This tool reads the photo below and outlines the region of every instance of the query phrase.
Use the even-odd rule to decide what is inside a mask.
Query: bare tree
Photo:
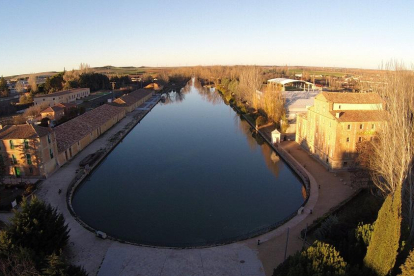
[[[259,67],[255,66],[249,66],[241,69],[240,72],[239,83],[240,97],[245,100],[249,101],[254,109],[258,109],[258,102],[257,95],[256,91],[260,89],[263,82],[262,79],[262,71]]]
[[[18,93],[21,93],[25,91],[25,89],[24,82],[22,80],[18,80],[16,83],[15,88]]]
[[[32,74],[31,74],[28,79],[28,83],[30,87],[32,93],[36,93],[38,91],[37,80],[36,82],[37,78],[36,75]]]
[[[413,168],[414,146],[414,71],[406,69],[403,64],[395,62],[387,65],[382,86],[375,89],[385,102],[384,123],[377,133],[377,138],[372,142],[370,158],[368,164],[372,177],[374,183],[384,195],[393,194],[398,190],[402,189],[405,202],[403,202],[403,212],[405,218],[410,225],[411,233],[410,238],[414,237],[414,211],[413,196],[414,192],[412,172]]]
[[[86,63],[81,63],[79,66],[79,75],[83,74],[84,73],[90,73],[91,69],[90,70],[90,65]]]

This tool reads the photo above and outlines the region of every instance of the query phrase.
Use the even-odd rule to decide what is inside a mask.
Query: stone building
[[[57,105],[53,106],[52,106],[45,109],[40,112],[42,118],[47,118],[51,120],[60,120],[64,115],[64,108]]]
[[[384,101],[375,93],[347,93],[323,92],[315,96],[314,105],[308,109],[307,114],[302,114],[297,117],[296,134],[296,140],[303,148],[307,150],[315,157],[326,167],[331,170],[346,170],[354,168],[358,166],[356,162],[357,152],[357,144],[365,141],[372,140],[376,131],[381,125],[384,114]]]
[[[75,102],[75,101],[89,96],[90,94],[90,89],[88,88],[77,88],[79,89],[74,89],[56,92],[55,93],[40,95],[36,95],[34,98],[34,105],[41,105],[47,103],[49,107],[50,106],[53,106],[62,103],[68,103]]]
[[[29,124],[19,125],[6,126],[0,130],[0,161],[5,167],[5,174],[10,176],[23,177],[47,177],[59,167],[57,159],[57,146],[56,137],[51,128],[37,126]]]
[[[117,106],[122,107],[124,108],[126,112],[131,112],[136,108],[138,107],[150,98],[154,94],[153,90],[141,89],[139,89],[121,97],[114,100],[114,105]]]
[[[81,151],[102,134],[109,129],[123,118],[125,117],[125,110],[122,108],[106,104],[85,113],[54,128],[57,140],[58,156],[59,164],[62,165],[72,158]]]

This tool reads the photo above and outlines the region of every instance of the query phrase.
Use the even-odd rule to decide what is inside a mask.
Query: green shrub
[[[374,224],[366,224],[360,223],[355,230],[355,237],[360,244],[366,246],[364,247],[368,247],[371,239],[374,228]]]
[[[256,125],[259,126],[265,125],[267,122],[266,118],[262,116],[258,116],[256,120]]]
[[[332,227],[339,222],[337,216],[333,215],[331,215],[324,221],[318,229],[316,229],[314,234],[317,240],[325,240],[325,238],[329,235],[330,235]]]
[[[273,275],[278,276],[287,275],[291,276],[310,275],[345,275],[348,268],[347,264],[333,246],[319,241],[316,241],[313,245],[306,250],[300,253],[297,253],[289,258],[275,269]]]
[[[402,272],[400,275],[403,276],[410,276],[414,275],[414,250],[412,250],[408,256],[406,260],[402,266],[400,267]]]
[[[378,214],[378,217],[375,223],[371,238],[364,261],[365,266],[372,269],[379,275],[387,275],[394,266],[395,264],[399,246],[401,227],[401,189],[397,189],[394,195],[388,195],[381,208]]]
[[[60,251],[67,243],[69,237],[68,233],[69,233],[68,227],[65,223],[63,215],[57,213],[57,210],[46,204],[35,197],[30,201],[23,199],[20,210],[16,212],[11,220],[11,224],[5,230],[0,232],[0,250],[12,250],[19,247],[27,248],[32,250],[37,253],[39,258]]]

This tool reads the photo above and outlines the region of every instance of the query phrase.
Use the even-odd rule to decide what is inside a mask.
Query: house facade
[[[375,137],[375,133],[382,126],[384,115],[384,101],[375,93],[347,93],[323,92],[315,96],[314,105],[308,109],[308,113],[297,115],[296,136],[296,140],[300,145],[321,162],[324,166],[330,170],[347,170],[358,167],[356,159],[358,155],[357,151],[358,143],[371,140]]]
[[[37,126],[29,124],[21,125],[6,126],[0,130],[0,161],[5,167],[5,174],[8,176],[45,178],[55,171],[59,166],[57,159],[57,143],[55,134],[50,128]]]
[[[75,102],[75,101],[89,96],[90,94],[90,89],[88,88],[80,88],[76,89],[61,91],[49,94],[41,95],[36,95],[34,98],[34,105],[40,105],[44,104],[50,106],[54,106],[61,103],[70,103]]]

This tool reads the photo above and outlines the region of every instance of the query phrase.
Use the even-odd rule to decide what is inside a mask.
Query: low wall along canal
[[[113,238],[132,243],[154,246],[173,247],[191,247],[216,245],[244,239],[260,234],[275,228],[295,213],[305,200],[302,182],[295,172],[266,143],[259,145],[252,135],[250,125],[239,117],[229,106],[225,105],[218,93],[192,82],[178,93],[169,93],[163,102],[160,102],[140,124],[134,127],[94,170],[87,180],[79,185],[73,195],[72,206],[80,220],[92,228],[105,232]]]

